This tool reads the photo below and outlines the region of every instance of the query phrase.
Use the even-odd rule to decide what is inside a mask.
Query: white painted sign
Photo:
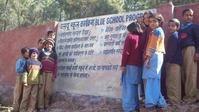
[[[138,11],[134,12],[119,14],[108,15],[89,18],[79,19],[62,22],[59,23],[58,28],[57,36],[56,47],[58,58],[58,68],[57,78],[55,82],[55,91],[63,91],[76,94],[102,96],[112,97],[116,98],[120,97],[120,80],[121,72],[119,69],[121,61],[121,55],[124,42],[127,33],[126,26],[138,18],[142,16],[145,11]],[[153,12],[157,11],[154,8],[152,11]]]

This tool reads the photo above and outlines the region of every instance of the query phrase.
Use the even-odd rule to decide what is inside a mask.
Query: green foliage
[[[17,27],[21,27],[31,25],[35,25],[44,23],[50,21],[61,21],[74,19],[81,18],[96,16],[110,14],[140,10],[142,10],[156,7],[161,4],[166,2],[171,1],[176,5],[181,5],[189,3],[198,2],[199,2],[199,0],[4,0],[0,0],[0,31],[3,31],[12,29]]]
[[[58,2],[54,0],[1,0],[0,3],[1,8],[0,11],[0,23],[2,23],[0,26],[0,30],[2,31],[11,29],[17,27],[21,27],[31,25],[35,25],[43,23],[50,20],[58,20],[59,18],[59,14],[60,10]]]
[[[121,1],[119,0],[58,0],[59,3],[62,9],[65,13],[65,20],[70,19],[82,18],[86,17],[97,16],[101,15],[117,13],[122,10],[121,6],[118,1]]]

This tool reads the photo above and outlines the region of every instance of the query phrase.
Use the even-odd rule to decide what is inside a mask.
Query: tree
[[[25,26],[32,25],[42,24],[49,21],[60,21],[81,18],[111,14],[119,13],[124,12],[134,11],[147,9],[154,8],[165,2],[173,1],[174,5],[181,5],[189,3],[199,2],[199,0],[0,0],[0,31],[3,31],[12,29],[17,27],[21,27]]]
[[[58,0],[59,4],[60,4],[61,8],[65,13],[66,17],[65,20],[72,19],[88,17],[95,16],[103,15],[108,14],[117,13],[121,11],[122,11],[121,3],[123,3],[119,1],[121,0]]]
[[[5,30],[7,25],[6,17],[7,13],[7,8],[8,0],[6,0],[4,3],[3,0],[1,0],[0,3],[0,18],[1,16],[0,23],[0,31]]]
[[[57,20],[59,19],[59,11],[60,11],[58,2],[54,0],[6,0],[6,2],[2,2],[5,0],[1,0],[0,3],[1,8],[0,9],[0,18],[1,16],[0,22],[2,22],[5,24],[0,26],[1,31],[3,31],[17,27],[21,27],[30,25],[34,25],[41,24],[48,21]]]

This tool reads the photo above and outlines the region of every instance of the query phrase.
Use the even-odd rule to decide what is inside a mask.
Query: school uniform
[[[121,66],[126,68],[126,69],[122,74],[122,79],[121,77],[122,85],[122,105],[124,112],[129,112],[134,111],[139,109],[139,103],[138,90],[138,86],[141,82],[141,72],[142,60],[142,56],[143,50],[142,52],[143,47],[142,38],[140,35],[137,35],[129,33],[126,38],[123,51],[122,58]]]
[[[38,108],[41,109],[48,108],[50,103],[50,99],[52,95],[52,91],[54,79],[56,78],[56,66],[57,62],[56,61],[57,57],[55,52],[53,51],[49,51],[46,49],[43,50],[45,51],[42,51],[39,57],[40,61],[41,59],[42,66],[42,70],[41,68],[42,74],[42,82],[43,82],[42,86],[39,90]]]
[[[180,41],[178,37],[178,33],[177,31],[172,33],[168,39],[167,43],[168,43],[166,51],[165,62],[166,60],[166,79],[167,95],[170,101],[172,102],[179,103],[181,100],[181,73],[182,55],[180,45]]]
[[[182,50],[183,59],[182,70],[183,70],[182,77],[183,84],[185,92],[185,94],[183,98],[185,100],[192,101],[196,100],[197,92],[198,92],[197,87],[197,63],[198,62],[194,61],[194,56],[196,52],[199,53],[199,26],[190,22],[182,24],[179,31],[180,43]]]
[[[30,59],[28,60],[27,61],[27,65],[28,73],[25,78],[25,79],[27,83],[27,85],[24,85],[23,96],[20,108],[20,112],[33,112],[35,110],[36,106],[37,98],[38,88],[40,73],[39,73],[41,68],[41,64],[38,60],[34,60]]]
[[[22,58],[17,59],[16,64],[16,69],[15,69],[17,74],[16,79],[14,91],[13,107],[13,111],[16,112],[20,111],[19,110],[22,97],[23,91],[23,80],[22,82],[23,74],[24,76],[27,72],[26,71],[26,59],[24,57],[20,57]]]
[[[149,38],[146,49],[145,54],[146,55],[151,57],[149,62],[150,68],[148,68],[145,66],[143,66],[143,74],[142,78],[144,79],[145,93],[145,107],[148,108],[149,108],[157,106],[162,108],[167,106],[164,97],[162,96],[161,89],[161,69],[163,62],[163,55],[165,54],[164,41],[164,32],[162,28],[161,27],[157,27],[159,28],[154,29],[149,36]]]

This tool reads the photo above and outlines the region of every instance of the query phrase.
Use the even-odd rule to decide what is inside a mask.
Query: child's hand
[[[28,84],[26,83],[24,83],[24,86],[28,86]]]
[[[126,69],[126,67],[122,66],[121,65],[120,69],[123,73]]]
[[[52,81],[54,82],[56,78],[54,74],[52,77]]]
[[[28,73],[26,71],[22,76],[22,81],[25,86],[29,85],[27,83],[28,78],[27,80],[27,77]]]
[[[149,69],[150,67],[150,58],[147,58],[144,63],[144,66],[147,66],[145,67]]]
[[[194,61],[199,61],[199,53],[195,53],[194,57]]]

